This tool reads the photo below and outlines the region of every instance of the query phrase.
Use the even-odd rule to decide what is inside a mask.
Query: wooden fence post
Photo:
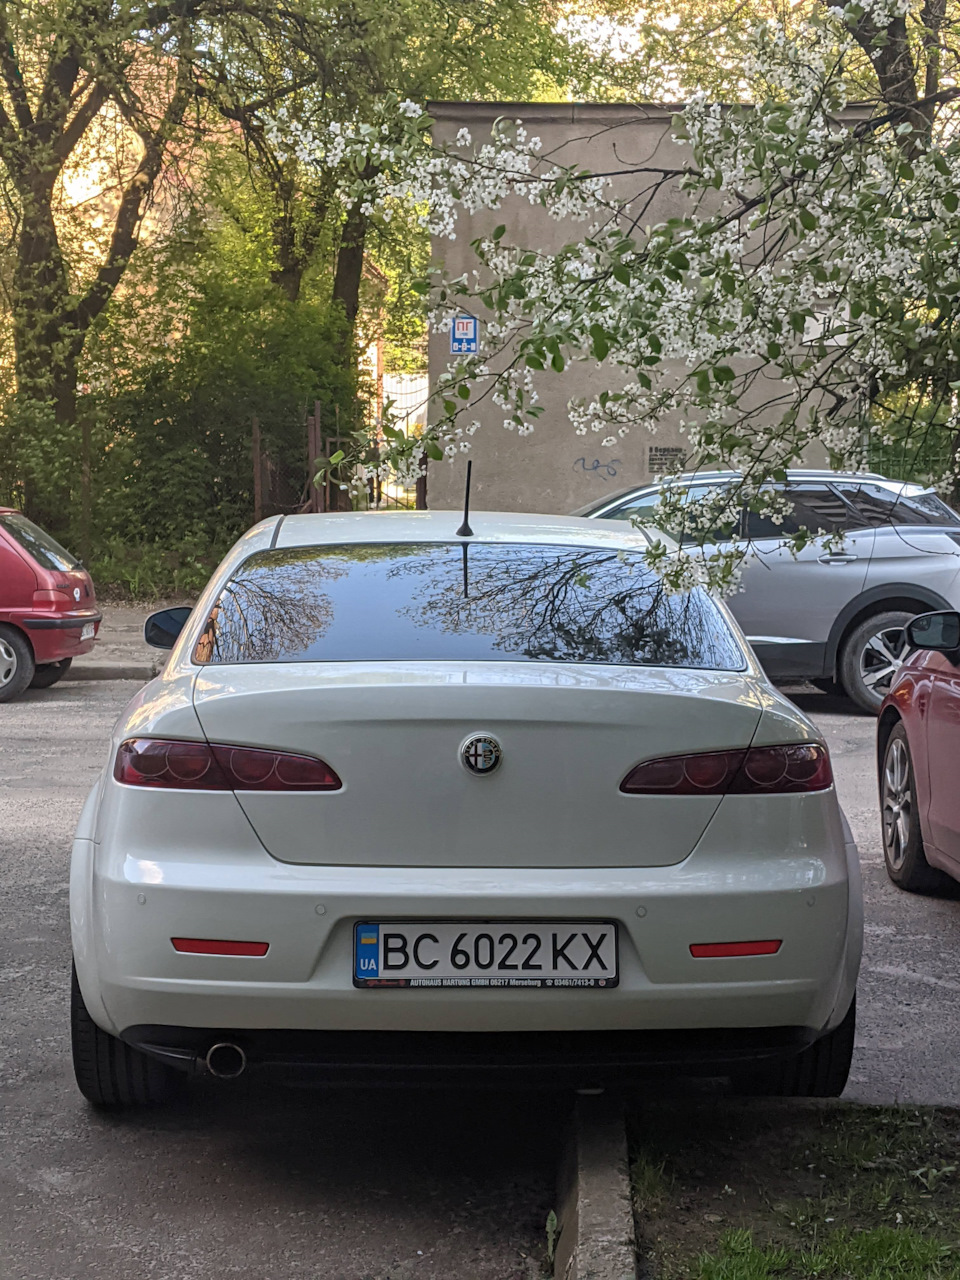
[[[319,401],[315,401],[313,416],[307,416],[306,422],[307,430],[307,492],[308,496],[307,509],[311,512],[322,512],[326,510],[325,497],[325,486],[319,486],[315,483],[316,461],[322,454],[321,426],[321,411]]]

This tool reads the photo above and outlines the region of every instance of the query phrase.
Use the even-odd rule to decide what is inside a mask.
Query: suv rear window
[[[47,570],[66,572],[79,568],[79,562],[47,533],[19,512],[0,513],[0,524],[39,565]]]
[[[669,594],[638,554],[601,549],[543,545],[464,542],[456,544],[358,544],[262,551],[248,558],[225,585],[197,643],[193,659],[200,663],[388,661],[541,661],[743,670],[745,656],[719,608],[705,593]]]
[[[839,484],[838,489],[869,525],[877,527],[888,524],[955,527],[960,526],[960,517],[933,492],[910,493],[905,489],[899,492],[889,486],[866,482],[854,484]]]

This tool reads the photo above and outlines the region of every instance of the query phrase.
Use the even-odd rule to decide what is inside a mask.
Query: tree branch
[[[137,246],[146,206],[162,167],[169,138],[182,122],[192,96],[188,62],[182,60],[178,66],[174,93],[159,123],[152,128],[135,96],[128,101],[118,97],[117,101],[126,121],[144,143],[144,154],[136,170],[126,185],[119,205],[107,258],[71,317],[81,335],[101,313],[117,287]]]
[[[103,81],[98,81],[77,109],[73,117],[56,139],[53,145],[54,154],[62,165],[71,154],[86,130],[109,98],[109,91]]]
[[[6,21],[5,6],[0,5],[0,68],[12,102],[17,122],[22,130],[30,129],[34,123],[19,64]]]

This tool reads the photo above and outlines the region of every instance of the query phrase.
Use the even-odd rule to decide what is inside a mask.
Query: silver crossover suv
[[[925,611],[960,608],[960,517],[931,490],[870,474],[799,470],[787,472],[786,489],[794,511],[782,524],[744,508],[737,537],[750,543],[740,590],[727,601],[770,677],[781,682],[803,678],[828,689],[839,685],[861,708],[877,711],[908,651],[903,627],[912,616]],[[663,483],[632,490],[582,508],[577,515],[655,524]],[[690,500],[704,497],[707,490],[734,483],[738,477],[731,472],[703,472],[672,477],[664,484],[682,486]],[[797,553],[784,544],[784,536],[803,528],[821,533]],[[843,547],[827,546],[825,538],[842,530]],[[666,530],[684,541],[682,530]]]

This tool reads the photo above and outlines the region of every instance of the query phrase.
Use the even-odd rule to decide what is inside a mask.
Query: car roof
[[[598,497],[578,509],[574,514],[578,516],[584,516],[631,496],[673,485],[690,486],[715,482],[740,479],[742,473],[731,470],[713,470],[711,471],[687,472],[665,476],[660,480],[632,486],[614,492],[604,497]],[[819,469],[790,469],[785,472],[789,482],[808,481],[830,482],[839,480],[849,482],[865,481],[884,486],[897,493],[912,496],[929,491],[930,487],[919,483],[892,479],[878,473]]]
[[[649,546],[651,539],[632,526],[600,524],[591,519],[537,514],[470,511],[469,522],[474,534],[469,538],[458,539],[457,532],[463,521],[463,511],[430,510],[426,511],[383,511],[294,515],[283,518],[274,528],[273,547],[284,548],[359,542],[381,542],[544,543],[625,549],[643,551]]]

